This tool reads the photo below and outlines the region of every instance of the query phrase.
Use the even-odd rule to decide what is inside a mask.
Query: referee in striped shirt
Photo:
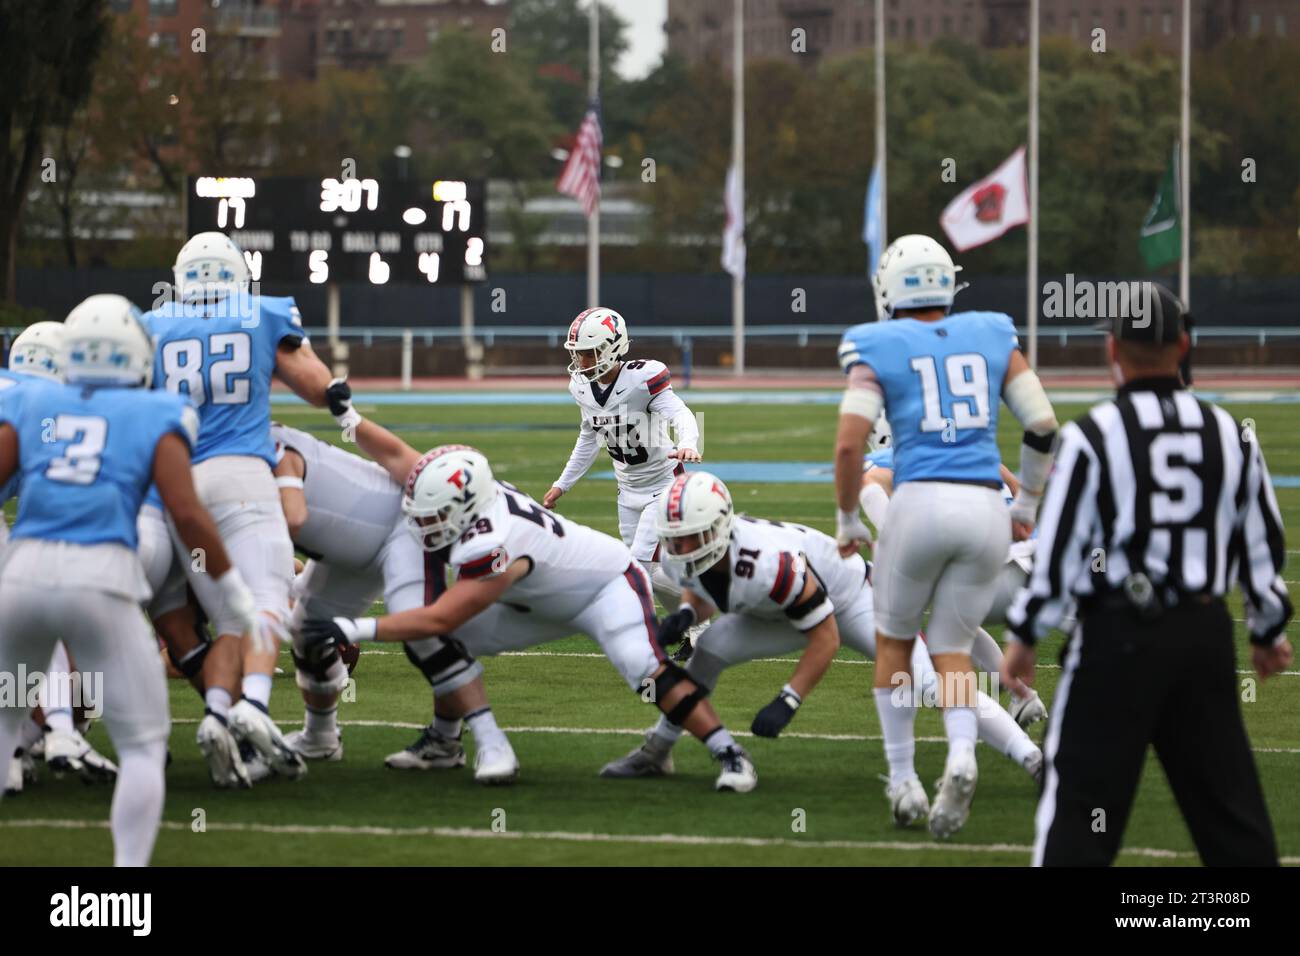
[[[1034,642],[1063,620],[1076,601],[1078,624],[1068,644],[1045,743],[1046,775],[1036,818],[1034,865],[1109,865],[1119,848],[1149,746],[1153,745],[1205,865],[1277,865],[1276,843],[1238,704],[1233,622],[1223,597],[1235,581],[1243,588],[1254,668],[1262,679],[1290,667],[1294,654],[1283,630],[1293,610],[1281,577],[1286,550],[1276,499],[1257,439],[1224,411],[1186,391],[1178,375],[1189,344],[1181,302],[1160,285],[1142,282],[1129,316],[1106,319],[1107,353],[1119,393],[1062,429],[1055,467],[1043,498],[1033,572],[1008,613],[1009,634],[1002,677],[1033,681]]]

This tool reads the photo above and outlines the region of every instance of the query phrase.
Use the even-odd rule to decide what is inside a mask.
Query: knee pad
[[[298,687],[305,692],[317,694],[332,694],[341,692],[347,685],[349,672],[338,652],[337,648],[332,648],[328,658],[315,664],[311,664],[294,649],[293,656],[296,668],[296,682]]]
[[[192,679],[201,673],[205,659],[212,646],[207,634],[196,626],[200,642],[198,646],[182,658],[178,658],[169,644],[165,644],[166,651],[173,667],[187,679]]]
[[[483,666],[469,654],[462,643],[454,638],[435,637],[419,642],[405,642],[402,647],[408,659],[426,678],[435,694],[446,694],[454,691],[478,678],[483,672]],[[420,644],[418,648],[412,644]]]
[[[654,680],[656,704],[669,722],[679,727],[683,725],[698,704],[709,695],[709,688],[695,682],[691,676],[674,661],[668,660],[664,671]],[[662,703],[670,691],[683,681],[690,681],[695,688],[669,709]]]

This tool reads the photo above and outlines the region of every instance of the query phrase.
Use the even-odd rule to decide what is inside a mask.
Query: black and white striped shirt
[[[1219,407],[1197,399],[1174,379],[1145,379],[1124,385],[1115,399],[1098,404],[1077,421],[1062,428],[1060,446],[1039,514],[1039,533],[1032,574],[1007,615],[1011,631],[1021,642],[1032,643],[1061,621],[1072,600],[1118,591],[1131,571],[1143,571],[1160,592],[1170,589],[1186,594],[1223,596],[1235,580],[1243,587],[1251,642],[1266,645],[1278,640],[1293,610],[1281,576],[1286,550],[1277,502],[1256,436]]]

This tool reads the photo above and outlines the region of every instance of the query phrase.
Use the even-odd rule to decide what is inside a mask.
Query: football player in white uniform
[[[43,755],[46,763],[56,774],[75,771],[85,782],[112,781],[116,775],[116,766],[93,749],[78,730],[74,718],[73,703],[65,693],[73,668],[66,646],[61,641],[56,644],[46,675],[39,689],[39,704],[20,725],[18,747],[9,765],[5,789],[6,794],[17,793],[35,777],[34,756]],[[64,326],[61,322],[45,321],[32,324],[16,337],[10,348],[8,370],[0,370],[0,392],[15,387],[27,379],[62,381],[62,355]],[[16,477],[0,488],[0,505],[17,494],[18,482]],[[8,538],[7,522],[0,511],[0,558],[4,553]]]
[[[835,539],[806,526],[735,515],[729,491],[723,483],[708,472],[689,472],[676,478],[658,506],[658,528],[663,546],[664,568],[683,589],[682,609],[664,620],[661,632],[679,630],[720,610],[722,616],[701,636],[685,670],[700,686],[713,691],[724,668],[753,659],[803,651],[791,679],[754,719],[751,729],[756,736],[777,737],[824,674],[841,643],[874,660],[876,651],[869,567],[857,552],[842,558]],[[1042,768],[1042,752],[997,702],[980,693],[979,737],[1038,779]],[[651,776],[673,772],[670,751],[682,730],[662,717],[642,746],[604,768],[603,775],[613,777]],[[929,809],[922,786],[915,785],[886,789],[897,823],[903,827],[925,817]],[[885,727],[884,751],[892,776],[916,782],[913,740],[893,738]],[[922,640],[913,644],[912,666],[921,701],[935,699],[937,677]],[[896,707],[916,707],[916,697],[896,687]]]
[[[892,435],[887,421],[882,415],[867,442],[872,451],[864,458],[860,500],[864,512],[877,537],[884,525],[893,484]],[[1006,611],[1018,590],[1026,583],[1032,564],[1034,541],[1012,541],[1002,569],[995,583],[996,592],[992,607],[983,623],[994,625],[1004,623]],[[1020,681],[1008,687],[1011,702],[1009,712],[1023,728],[1047,718],[1047,710],[1038,693]],[[977,629],[971,655],[973,664],[980,673],[999,674],[1003,654],[995,639],[981,627]],[[1004,464],[1001,468],[1004,498],[1009,507],[1019,490],[1019,482]]]
[[[666,608],[676,608],[681,592],[659,569],[659,544],[655,529],[654,509],[658,498],[686,463],[700,461],[698,427],[693,414],[672,389],[670,372],[662,362],[644,359],[623,361],[631,344],[623,316],[609,308],[593,308],[580,313],[571,323],[565,345],[571,357],[569,391],[581,410],[581,424],[578,438],[564,471],[542,498],[543,507],[550,509],[590,468],[602,443],[612,459],[618,487],[619,530],[622,540],[650,575],[655,594]],[[669,434],[670,426],[676,438],[675,446]]]
[[[401,511],[402,490],[382,467],[302,431],[274,422],[271,431],[279,461],[274,471],[291,535],[298,549],[311,558],[295,582],[291,622],[298,685],[303,693],[306,711],[303,730],[286,734],[286,741],[308,759],[340,760],[344,751],[337,723],[337,701],[350,672],[339,654],[309,662],[303,654],[301,624],[311,618],[364,616],[381,595],[390,614],[429,604],[447,588],[442,564],[428,559],[407,527]],[[435,696],[434,722],[413,745],[388,757],[385,764],[394,769],[428,769],[464,766],[465,754],[459,738],[462,718],[476,740],[475,779],[482,783],[507,783],[515,777],[519,764],[505,734],[498,727],[483,686],[482,667],[455,642],[433,635],[403,645],[408,657],[430,683]],[[407,446],[412,462],[420,455]],[[406,444],[389,432],[389,441]]]
[[[409,526],[432,561],[445,561],[455,570],[457,581],[430,605],[380,617],[309,620],[302,628],[309,660],[360,641],[408,642],[426,639],[430,634],[453,635],[476,657],[527,647],[581,633],[592,638],[634,691],[704,742],[721,767],[715,788],[743,792],[751,791],[758,781],[751,761],[725,728],[699,688],[676,663],[667,658],[657,640],[657,624],[648,576],[623,543],[547,510],[509,484],[495,481],[486,458],[470,447],[451,445],[433,449],[413,465],[405,482],[402,505]],[[363,419],[355,430],[358,444],[369,453],[373,434]]]

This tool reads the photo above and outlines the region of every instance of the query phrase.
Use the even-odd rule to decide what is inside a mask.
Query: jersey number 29
[[[909,367],[921,377],[923,414],[920,426],[922,432],[939,432],[951,426],[957,429],[988,428],[990,421],[988,369],[985,357],[978,353],[961,353],[947,356],[944,361],[944,373],[947,380],[947,389],[953,400],[947,416],[941,406],[937,364],[934,356],[919,356],[911,359]]]

